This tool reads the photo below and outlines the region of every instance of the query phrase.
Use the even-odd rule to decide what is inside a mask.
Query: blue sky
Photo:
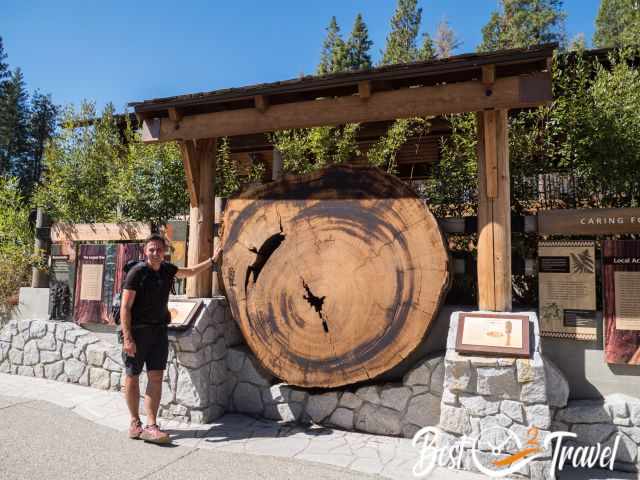
[[[389,20],[394,11],[396,0],[235,0],[183,1],[147,0],[1,0],[0,31],[10,66],[22,68],[30,92],[36,89],[51,94],[57,104],[78,103],[83,99],[95,100],[99,108],[111,100],[121,112],[128,102],[292,78],[315,71],[327,25],[332,15],[336,16],[342,30],[347,36],[357,12],[362,12],[373,42],[373,57],[377,61],[389,30]],[[445,17],[463,42],[457,53],[473,52],[481,39],[481,29],[497,6],[498,0],[420,0],[423,11],[423,29],[433,34],[439,21]],[[588,42],[592,38],[599,0],[564,0],[564,7],[568,15],[566,26],[568,38],[583,32]]]

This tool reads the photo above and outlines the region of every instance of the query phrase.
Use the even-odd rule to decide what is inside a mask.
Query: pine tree
[[[371,57],[369,51],[373,43],[369,38],[368,33],[368,29],[363,20],[362,14],[358,13],[354,22],[353,28],[347,43],[348,68],[351,70],[370,69],[372,65]]]
[[[438,58],[446,58],[452,55],[453,51],[458,48],[461,44],[455,33],[446,20],[441,20],[438,25],[434,45],[435,43],[435,53]]]
[[[335,16],[333,16],[327,29],[327,35],[323,43],[320,62],[317,68],[317,73],[323,75],[335,72],[334,66],[336,63],[341,61],[342,56],[346,56],[346,48],[340,34],[340,30]]]
[[[398,0],[397,6],[391,21],[391,31],[387,37],[385,50],[382,53],[382,58],[380,63],[384,65],[398,63],[404,63],[414,61],[418,59],[418,50],[416,43],[421,21],[422,9],[417,7],[417,0]]]
[[[522,48],[543,43],[556,42],[564,44],[565,40],[564,25],[565,14],[562,9],[562,0],[501,0],[501,8],[499,12],[493,12],[489,21],[482,29],[483,40],[478,49],[482,51],[489,51],[512,48]]]
[[[8,64],[3,61],[7,59],[7,54],[4,52],[3,41],[2,37],[0,35],[0,86],[6,77],[7,78],[10,74]]]
[[[436,49],[433,40],[429,34],[426,31],[423,35],[423,41],[422,45],[419,50],[417,60],[431,60],[436,58]]]
[[[3,86],[3,94],[1,98],[0,113],[0,174],[10,173],[20,176],[21,180],[28,162],[29,152],[29,117],[28,94],[25,89],[23,74],[17,67]]]
[[[39,182],[41,177],[44,151],[47,140],[52,136],[56,127],[56,123],[58,112],[58,107],[54,105],[50,94],[45,95],[37,91],[32,95],[31,106],[31,114],[29,124],[30,135],[31,177],[29,180],[31,186]]]
[[[640,0],[601,0],[600,6],[596,20],[596,30],[594,34],[593,41],[594,45],[599,48],[610,47],[619,47],[625,45],[640,45]]]

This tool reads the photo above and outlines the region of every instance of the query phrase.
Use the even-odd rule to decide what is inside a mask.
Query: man
[[[167,243],[161,235],[153,234],[145,241],[144,252],[147,260],[136,265],[128,272],[123,285],[121,316],[123,343],[123,358],[126,373],[124,385],[125,396],[131,419],[128,437],[156,443],[169,443],[170,437],[158,428],[156,419],[161,397],[163,373],[166,367],[168,355],[168,346],[167,325],[170,317],[167,306],[170,291],[175,277],[182,278],[192,277],[214,265],[222,249],[217,249],[213,257],[189,268],[180,268],[164,260]],[[147,415],[147,425],[143,429],[139,414],[139,376],[145,363],[148,381],[144,401],[145,411]]]

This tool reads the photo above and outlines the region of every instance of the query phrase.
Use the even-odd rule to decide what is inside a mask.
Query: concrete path
[[[418,454],[408,439],[371,435],[319,427],[308,427],[255,419],[244,415],[228,414],[210,424],[190,424],[161,420],[161,427],[172,435],[173,447],[160,447],[126,439],[129,418],[121,393],[103,391],[71,384],[0,373],[0,479],[43,478],[59,479],[162,478],[199,479],[301,478],[344,479],[379,478],[410,479]],[[486,477],[477,474],[440,469],[431,473],[430,479],[474,480]]]
[[[308,427],[255,419],[244,415],[228,414],[210,424],[189,424],[172,421],[161,421],[161,427],[172,435],[172,446],[161,447],[126,438],[129,418],[121,393],[103,391],[77,385],[14,375],[0,374],[0,480],[45,478],[50,479],[94,480],[130,478],[137,479],[262,479],[355,479],[378,478],[413,479],[412,469],[419,455],[408,439],[349,432],[316,426]],[[559,474],[560,480],[605,479],[637,479],[635,474],[578,470]],[[437,480],[480,480],[488,477],[470,472],[436,469],[426,478]]]

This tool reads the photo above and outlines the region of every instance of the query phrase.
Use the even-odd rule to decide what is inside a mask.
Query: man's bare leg
[[[147,418],[147,425],[155,425],[157,418],[156,419],[161,399],[162,387],[162,382],[164,370],[152,370],[147,372],[148,380],[144,399],[145,411]]]
[[[125,397],[128,409],[131,417],[131,421],[139,420],[139,400],[140,396],[139,385],[139,376],[127,375],[126,374],[124,387],[125,391]]]

